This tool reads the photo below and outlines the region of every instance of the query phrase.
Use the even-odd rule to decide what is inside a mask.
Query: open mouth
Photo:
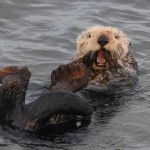
[[[87,54],[81,59],[84,64],[88,67],[94,66],[92,67],[99,69],[100,69],[105,67],[106,63],[107,62],[110,60],[107,60],[111,58],[110,54],[111,53],[103,48],[100,49],[95,51],[92,51]]]
[[[95,65],[98,67],[104,67],[106,62],[105,51],[106,50],[99,50],[97,51],[95,57],[96,55],[95,60]]]

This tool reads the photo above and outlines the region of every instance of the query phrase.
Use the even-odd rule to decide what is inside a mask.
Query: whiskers
[[[96,54],[96,52],[94,51],[89,52],[90,54],[90,60],[95,60]]]

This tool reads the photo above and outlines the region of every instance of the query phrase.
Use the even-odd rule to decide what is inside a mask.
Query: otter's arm
[[[67,117],[70,116],[72,121],[76,115],[77,115],[85,117],[89,117],[93,113],[93,109],[92,108],[85,99],[74,94],[75,93],[60,91],[54,91],[56,92],[51,92],[41,96],[35,101],[29,104],[22,116],[20,127],[21,127],[26,130],[35,131],[39,130],[45,127],[47,127],[53,125],[59,124],[70,121],[71,120]]]

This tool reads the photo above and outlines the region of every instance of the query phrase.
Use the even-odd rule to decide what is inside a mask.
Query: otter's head
[[[84,58],[88,59],[88,62],[92,62],[96,67],[100,68],[104,68],[106,64],[109,64],[110,59],[116,61],[118,65],[119,64],[121,65],[122,60],[125,59],[126,56],[128,52],[129,42],[126,35],[121,31],[120,31],[116,28],[111,27],[95,26],[96,27],[92,27],[83,32],[77,39],[77,49],[76,53],[75,60],[84,60]]]

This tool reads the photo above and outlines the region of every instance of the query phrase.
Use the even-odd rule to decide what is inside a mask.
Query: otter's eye
[[[91,34],[88,34],[88,38],[91,38]]]
[[[116,35],[115,38],[118,39],[120,38]]]

